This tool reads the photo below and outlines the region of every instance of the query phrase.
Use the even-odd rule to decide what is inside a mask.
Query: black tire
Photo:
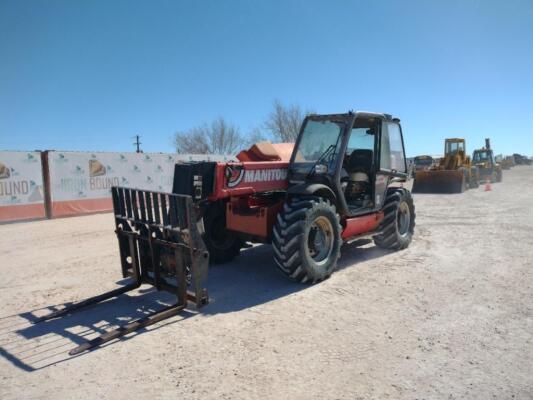
[[[311,197],[307,198],[296,198],[284,204],[282,211],[278,215],[277,221],[273,230],[273,241],[274,259],[281,272],[293,281],[314,283],[327,279],[336,268],[342,242],[341,235],[342,229],[339,222],[339,217],[334,206],[328,200],[318,197]]]
[[[462,172],[462,181],[456,183],[456,192],[458,193],[462,193],[466,191],[468,189],[467,172],[464,168],[460,168],[460,169]]]
[[[468,185],[470,189],[477,188],[479,187],[479,183],[478,174],[476,170],[472,169],[470,173],[469,179],[469,183]]]
[[[384,214],[384,218],[380,226],[381,233],[373,238],[376,245],[386,249],[400,250],[408,247],[413,237],[415,224],[415,206],[410,192],[403,188],[388,188],[386,197],[383,208]]]
[[[498,170],[497,173],[496,178],[496,182],[502,182],[503,178],[503,174],[502,170]]]
[[[225,203],[218,204],[216,203],[209,205],[205,212],[203,217],[204,229],[203,239],[209,252],[210,263],[217,264],[225,263],[233,260],[240,252],[243,242],[235,232],[226,229]]]

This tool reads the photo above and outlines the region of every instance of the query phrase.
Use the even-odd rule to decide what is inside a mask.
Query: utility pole
[[[143,151],[140,149],[140,145],[142,144],[140,141],[140,135],[137,135],[135,136],[136,140],[133,144],[136,145],[136,151],[137,153],[141,153]]]

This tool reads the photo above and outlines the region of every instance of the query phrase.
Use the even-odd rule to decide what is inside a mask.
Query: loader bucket
[[[412,189],[412,193],[461,193],[465,191],[466,185],[465,174],[463,170],[460,169],[456,170],[436,170],[416,171]]]

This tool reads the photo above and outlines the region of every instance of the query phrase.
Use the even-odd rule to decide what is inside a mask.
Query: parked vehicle
[[[205,286],[209,262],[227,262],[237,256],[246,242],[272,243],[273,263],[289,279],[300,282],[315,283],[328,278],[336,268],[342,243],[362,238],[372,238],[376,245],[385,249],[400,250],[409,246],[414,232],[415,209],[411,193],[400,185],[408,176],[400,121],[387,114],[363,112],[350,112],[333,115],[311,115],[305,118],[295,144],[272,145],[266,141],[236,155],[239,162],[193,162],[175,165],[173,193],[163,193],[115,186],[112,190],[116,230],[119,245],[123,277],[132,277],[132,284],[74,304],[44,317],[40,321],[61,316],[136,288],[145,283],[176,294],[176,304],[93,339],[72,350],[69,354],[76,354],[176,314],[191,301],[200,307],[208,303],[208,295]]]

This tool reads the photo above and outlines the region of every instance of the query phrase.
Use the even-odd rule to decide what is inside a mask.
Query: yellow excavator
[[[447,138],[445,142],[444,156],[437,165],[433,166],[427,170],[420,170],[415,172],[412,193],[461,193],[470,188],[477,188],[479,185],[479,172],[477,167],[471,165],[470,157],[466,155],[466,151],[465,140],[461,138]]]

